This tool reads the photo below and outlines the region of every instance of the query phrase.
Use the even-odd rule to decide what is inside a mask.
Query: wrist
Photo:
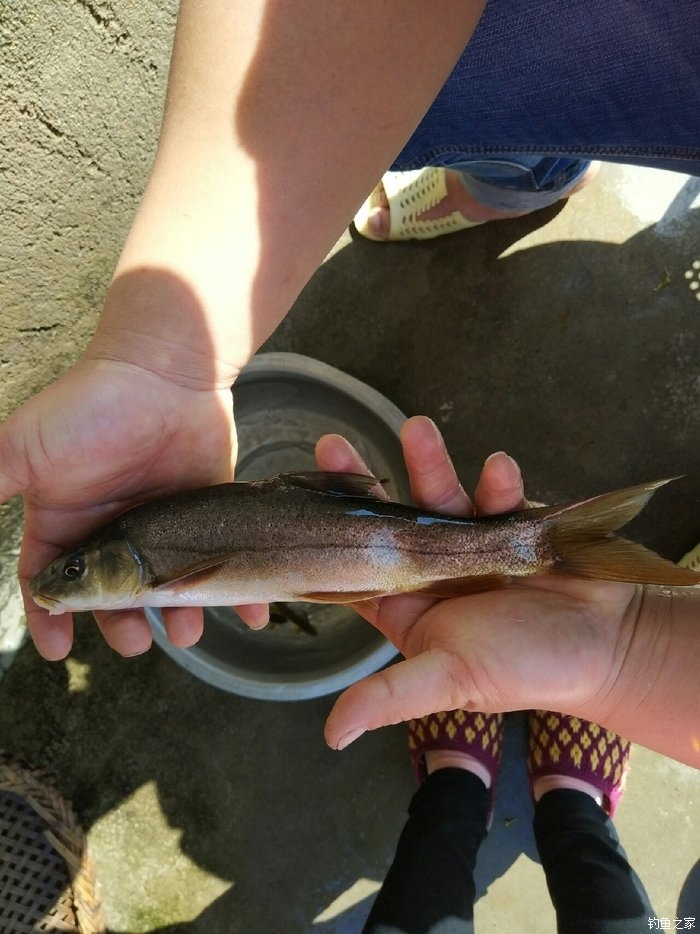
[[[85,352],[85,358],[113,360],[138,367],[185,388],[206,390],[229,388],[252,352],[241,351],[241,347],[223,315],[217,316],[184,280],[166,269],[144,268],[118,274],[110,286],[96,331]]]
[[[698,593],[687,588],[671,589],[646,586],[638,588],[624,615],[615,647],[615,657],[606,691],[599,694],[590,710],[582,711],[581,715],[597,722],[631,740],[696,767],[700,767],[700,734],[697,725],[700,720],[700,695],[696,683]]]
[[[120,256],[88,355],[125,360],[189,388],[229,388],[242,368],[280,322],[301,287],[280,257],[263,262],[258,220],[254,169],[245,158],[235,159],[228,146],[212,143],[203,151],[180,140],[180,146],[161,144],[151,177]]]
[[[616,614],[604,603],[598,611],[603,622],[603,631],[606,638],[602,641],[602,651],[609,660],[607,675],[593,695],[588,698],[580,714],[589,720],[607,725],[630,703],[636,703],[635,697],[642,669],[648,660],[644,647],[646,628],[643,611],[646,599],[645,589],[640,585],[633,588],[627,604]],[[613,618],[619,619],[617,626],[609,628],[606,621]]]

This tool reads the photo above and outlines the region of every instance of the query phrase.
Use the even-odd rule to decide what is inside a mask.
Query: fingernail
[[[238,611],[240,617],[246,626],[253,630],[263,629],[270,623],[269,604],[247,604],[233,608]]]
[[[502,481],[509,485],[515,482],[519,482],[521,478],[521,472],[516,460],[502,450],[489,456],[484,463],[485,468],[495,458],[499,458],[503,467],[497,469],[497,465],[493,465],[492,470],[496,470],[498,476],[498,469],[502,470],[500,476]]]
[[[344,749],[357,739],[365,732],[365,728],[357,728],[352,730],[343,736],[339,741],[336,748],[339,752]]]
[[[500,450],[493,453],[486,458],[484,464],[488,464],[491,460],[497,457],[506,457],[509,461],[515,465],[514,459],[504,451]]]

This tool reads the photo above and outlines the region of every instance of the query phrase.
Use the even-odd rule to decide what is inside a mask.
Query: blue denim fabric
[[[429,165],[447,165],[471,172],[470,161],[517,161],[523,156],[610,161],[664,168],[700,176],[700,2],[694,0],[550,0],[490,0],[475,33],[443,88],[392,167],[402,171]]]
[[[480,203],[504,211],[530,211],[543,208],[565,196],[578,182],[591,164],[588,160],[543,157],[524,154],[512,154],[487,160],[482,158],[467,159],[451,166],[461,172],[461,181],[466,190]]]

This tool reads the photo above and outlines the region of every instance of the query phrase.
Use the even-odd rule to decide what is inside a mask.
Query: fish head
[[[136,554],[126,541],[113,539],[86,543],[60,555],[30,581],[29,588],[32,598],[37,605],[48,610],[50,614],[98,609],[115,609],[132,605],[143,588],[143,567]]]

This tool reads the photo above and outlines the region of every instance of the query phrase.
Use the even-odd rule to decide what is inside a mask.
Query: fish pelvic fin
[[[693,586],[700,583],[700,573],[676,565],[641,545],[614,535],[615,531],[635,517],[644,507],[657,489],[670,480],[666,479],[597,496],[582,502],[560,507],[547,507],[530,510],[530,514],[537,513],[548,527],[549,539],[556,556],[549,573],[571,574],[580,577],[672,586]]]

